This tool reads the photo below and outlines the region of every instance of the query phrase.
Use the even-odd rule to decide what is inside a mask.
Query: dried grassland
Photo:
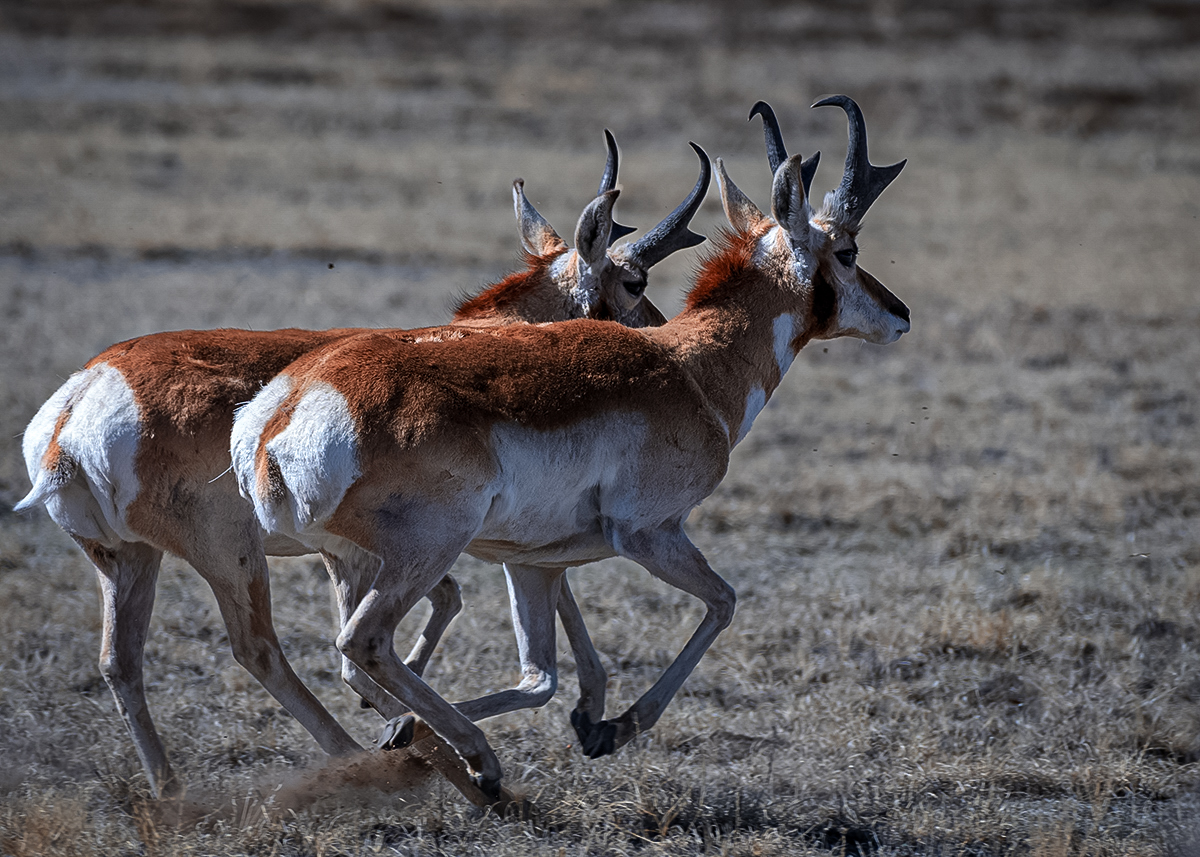
[[[1200,852],[1200,382],[1200,306],[1194,298],[1200,182],[1195,10],[1186,5],[1084,14],[1083,6],[997,4],[744,10],[741,4],[570,9],[289,4],[137,6],[12,5],[0,34],[0,325],[0,855],[668,854],[885,854],[1180,855]],[[769,187],[757,130],[741,121],[754,99],[774,102],[793,150],[826,152],[818,186],[832,185],[844,146],[840,122],[803,110],[815,95],[849,90],[867,109],[874,161],[912,160],[865,224],[862,261],[912,306],[913,334],[886,350],[841,341],[807,349],[732,461],[726,482],[689,520],[692,537],[739,591],[738,613],[656,728],[611,758],[589,762],[572,745],[573,661],[561,644],[559,695],[549,706],[484,724],[514,787],[536,801],[534,820],[486,818],[424,768],[380,758],[356,769],[328,763],[307,736],[233,660],[213,601],[189,567],[166,561],[147,650],[147,682],[155,719],[190,790],[179,808],[154,803],[97,667],[99,620],[91,566],[46,516],[4,512],[27,488],[17,436],[37,406],[67,374],[113,340],[170,327],[432,323],[450,295],[501,273],[516,255],[507,183],[524,174],[541,210],[565,232],[598,177],[600,128],[611,126],[624,146],[622,221],[649,224],[693,181],[687,137],[724,156],[739,184],[762,202]],[[609,711],[630,703],[665,667],[701,616],[698,603],[615,560],[572,573],[572,583],[611,677]],[[511,685],[517,666],[500,571],[465,558],[457,568],[467,602],[430,668],[430,682],[452,700]],[[315,559],[273,561],[276,622],[292,663],[341,720],[366,741],[378,726],[339,681],[327,581]],[[657,272],[650,297],[674,311],[690,262],[672,259]],[[699,219],[710,232],[721,220],[714,198]],[[424,616],[414,615],[397,635],[403,649]],[[557,41],[536,35],[533,21],[557,27]]]

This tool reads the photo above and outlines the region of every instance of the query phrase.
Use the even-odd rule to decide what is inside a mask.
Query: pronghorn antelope
[[[732,619],[736,595],[689,541],[682,526],[687,513],[713,491],[726,471],[731,450],[745,435],[802,346],[814,339],[852,336],[890,344],[910,329],[908,308],[857,263],[856,236],[866,210],[904,165],[878,168],[869,164],[862,112],[849,97],[835,96],[816,103],[843,107],[850,121],[848,154],[842,182],[815,211],[805,191],[800,156],[787,157],[773,174],[771,216],[765,215],[732,183],[717,160],[724,209],[733,229],[702,265],[681,314],[659,327],[634,330],[588,319],[415,341],[408,335],[376,331],[309,353],[281,373],[238,417],[231,437],[234,468],[244,495],[253,501],[261,524],[335,556],[365,551],[380,560],[379,574],[338,637],[338,648],[450,743],[471,766],[485,792],[499,790],[501,765],[475,720],[508,710],[502,694],[450,705],[393,655],[390,642],[398,621],[443,575],[460,552],[507,564],[516,630],[535,672],[526,681],[554,691],[554,611],[562,569],[620,554],[640,564],[653,575],[703,600],[708,612],[675,661],[630,709],[609,722],[577,709],[571,718],[590,756],[610,753],[653,725],[706,650]]]
[[[240,497],[229,471],[229,434],[236,406],[247,401],[282,368],[307,351],[358,331],[214,331],[169,332],[141,337],[108,348],[70,378],[41,408],[25,432],[23,450],[34,489],[15,507],[20,511],[41,504],[84,550],[97,569],[103,602],[103,635],[100,666],[130,732],[155,795],[173,794],[181,789],[151,719],[143,685],[143,653],[162,553],[166,550],[187,560],[211,584],[236,657],[310,733],[327,753],[345,753],[361,749],[296,676],[283,655],[272,624],[266,555],[299,555],[310,551],[294,540],[261,534],[252,506]],[[649,237],[609,249],[612,240],[633,230],[612,223],[617,167],[616,144],[606,130],[609,156],[598,196],[585,209],[575,230],[576,249],[570,249],[526,199],[521,179],[514,182],[514,201],[527,266],[459,306],[454,322],[468,328],[593,316],[633,325],[661,324],[664,316],[643,296],[648,269],[671,251]],[[564,588],[558,607],[579,664],[582,699],[603,698],[605,676],[569,591]],[[376,573],[376,558],[326,555],[342,620],[348,619]],[[406,663],[420,674],[440,636],[461,605],[457,584],[448,576],[429,592],[434,612]],[[343,678],[387,718],[407,711],[348,660]],[[703,194],[693,190],[695,205],[666,224],[689,220]],[[454,335],[434,328],[423,335]]]

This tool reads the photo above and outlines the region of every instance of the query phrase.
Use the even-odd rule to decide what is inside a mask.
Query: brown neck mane
[[[524,270],[509,275],[499,282],[488,287],[476,295],[463,299],[455,309],[453,323],[459,323],[519,315],[521,303],[537,292],[550,276],[549,269],[558,254],[538,256],[522,250],[522,260],[526,266]]]
[[[756,232],[744,233],[721,229],[712,243],[710,252],[701,260],[695,284],[688,294],[686,300],[686,311],[696,311],[727,303],[731,295],[736,294],[749,278],[757,278],[762,275],[754,268],[753,259],[756,246],[761,234]]]

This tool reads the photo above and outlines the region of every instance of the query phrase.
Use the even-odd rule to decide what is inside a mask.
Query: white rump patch
[[[37,412],[24,435],[23,452],[35,491],[27,500],[44,503],[51,517],[70,534],[112,545],[118,540],[139,541],[125,523],[125,513],[140,489],[135,466],[140,430],[140,416],[132,390],[117,370],[103,363],[73,375]],[[64,455],[76,463],[78,470],[74,480],[49,490],[41,464],[61,413],[68,407],[71,413],[57,436]]]
[[[45,454],[53,438],[54,429],[61,414],[86,388],[98,374],[98,368],[76,372],[68,378],[37,412],[25,430],[22,443],[22,450],[30,480],[37,487]],[[34,500],[32,494],[18,505],[24,509],[44,500]]]
[[[357,427],[343,395],[330,385],[323,383],[314,386],[301,397],[286,428],[266,444],[266,451],[276,462],[283,480],[285,497],[279,502],[254,497],[260,521],[267,530],[288,534],[298,534],[323,523],[336,511],[347,491],[361,474],[358,461]]]
[[[251,401],[237,408],[231,435],[231,459],[239,490],[242,496],[255,503],[255,455],[263,428],[293,388],[293,381],[289,376],[281,374],[272,379]]]

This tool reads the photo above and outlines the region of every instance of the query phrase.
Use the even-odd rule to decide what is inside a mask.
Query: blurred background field
[[[0,854],[796,854],[1187,854],[1200,852],[1200,457],[1196,421],[1200,399],[1200,6],[1184,0],[1140,4],[1003,0],[820,3],[485,2],[3,2],[0,12],[0,732]],[[910,161],[865,222],[860,262],[911,306],[913,333],[886,349],[843,340],[809,347],[735,455],[724,484],[688,521],[693,539],[739,592],[738,614],[654,730],[612,757],[589,762],[572,746],[573,660],[562,645],[560,694],[547,708],[485,723],[508,776],[543,809],[537,823],[484,819],[444,785],[397,797],[359,787],[281,820],[251,815],[176,830],[155,816],[140,768],[96,665],[100,622],[92,568],[48,517],[8,512],[29,487],[19,449],[23,426],[63,379],[111,342],[167,328],[413,326],[443,321],[454,298],[510,271],[519,261],[509,187],[517,175],[550,223],[567,235],[600,179],[606,126],[622,146],[620,221],[648,229],[680,200],[696,177],[688,139],[725,160],[733,179],[763,207],[771,187],[759,123],[744,120],[756,99],[774,105],[791,152],[823,152],[815,188],[835,186],[846,147],[843,114],[807,106],[832,91],[856,97],[867,115],[873,162]],[[147,652],[150,701],[169,750],[197,799],[243,802],[322,764],[317,746],[232,659],[215,605],[196,574],[167,560]],[[701,616],[700,604],[615,560],[570,573],[611,678],[609,712],[621,710],[660,674]],[[431,683],[452,700],[511,685],[518,669],[500,570],[464,558],[457,569],[467,603],[430,668]],[[338,679],[327,582],[316,560],[273,560],[276,620],[292,663],[363,741],[378,727]],[[697,255],[681,253],[655,268],[648,295],[669,314],[677,310]],[[725,222],[714,190],[695,223],[711,236]],[[400,649],[424,617],[401,626]]]

